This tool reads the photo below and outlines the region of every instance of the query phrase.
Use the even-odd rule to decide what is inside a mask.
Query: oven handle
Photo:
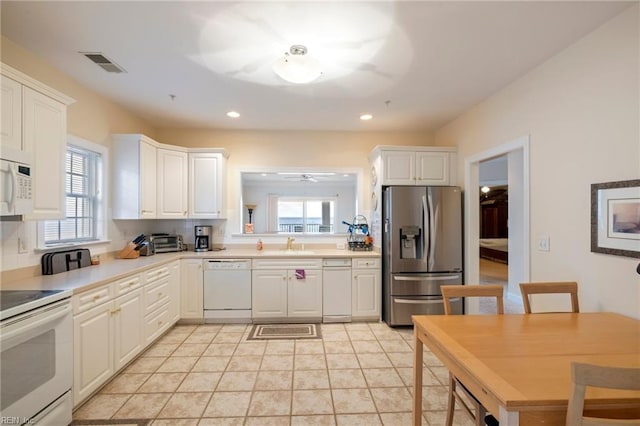
[[[444,276],[393,276],[393,279],[397,281],[441,281],[458,279],[461,277],[458,275],[448,275]]]
[[[394,302],[400,304],[443,304],[443,300],[442,298],[426,300],[424,299],[404,299],[394,298]]]
[[[6,342],[17,335],[23,334],[42,326],[50,323],[71,313],[71,307],[67,300],[64,304],[37,310],[15,319],[14,321],[8,320],[7,323],[2,325],[2,333],[0,341],[3,343]]]

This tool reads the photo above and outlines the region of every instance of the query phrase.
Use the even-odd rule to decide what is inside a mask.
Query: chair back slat
[[[586,387],[594,387],[627,390],[640,390],[640,368],[608,367],[574,362],[571,366],[572,370],[572,378],[573,386],[572,393],[569,399],[566,421],[566,426],[587,425],[604,425],[639,424],[639,419],[630,419],[626,420],[584,417],[583,412]]]
[[[504,314],[503,290],[504,292],[503,285],[444,285],[440,287],[443,295],[445,315],[450,315],[452,310],[451,308],[450,299],[458,297],[495,297],[497,304],[497,314]]]
[[[533,294],[569,294],[571,297],[571,312],[575,313],[579,313],[578,290],[576,282],[537,282],[535,283],[520,283],[520,287],[522,296],[524,309],[525,313],[530,314],[532,313],[530,298],[529,296]]]

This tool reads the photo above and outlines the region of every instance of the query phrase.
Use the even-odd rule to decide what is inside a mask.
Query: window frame
[[[316,196],[277,196],[276,213],[274,216],[275,223],[272,225],[278,234],[314,235],[334,235],[337,227],[336,218],[336,212],[338,209],[338,197]],[[308,208],[307,204],[309,201],[316,202],[333,202],[333,217],[330,225],[334,230],[330,232],[312,232],[306,231],[308,224],[308,215],[307,217]],[[278,219],[280,218],[277,204],[281,201],[288,202],[303,202],[303,213],[302,222],[303,230],[302,232],[292,231],[280,231],[279,228],[280,224]]]
[[[101,174],[101,187],[95,187],[95,196],[98,200],[94,208],[93,216],[95,234],[93,239],[81,239],[49,243],[45,242],[45,220],[38,221],[37,232],[37,247],[36,251],[44,251],[61,247],[80,246],[109,243],[107,231],[107,212],[109,188],[109,181],[108,177],[109,167],[109,159],[107,147],[70,134],[68,134],[65,149],[65,158],[69,146],[73,146],[83,150],[92,151],[100,155],[102,164],[100,171],[93,171]],[[65,200],[66,198],[66,183],[65,185]],[[66,175],[66,166],[63,173]],[[64,208],[66,212],[66,204]]]

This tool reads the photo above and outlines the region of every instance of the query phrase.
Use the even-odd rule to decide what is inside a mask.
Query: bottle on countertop
[[[257,243],[256,249],[259,251],[261,251],[263,248],[263,244],[261,239],[259,239]]]

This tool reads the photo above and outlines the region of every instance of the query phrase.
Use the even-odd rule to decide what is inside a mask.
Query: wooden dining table
[[[564,425],[568,401],[572,388],[570,364],[574,362],[640,368],[640,321],[614,313],[547,313],[543,314],[507,315],[413,315],[414,337],[413,425],[422,425],[422,397],[423,343],[449,370],[503,425]],[[640,412],[640,391],[626,391],[596,388],[589,388],[585,399],[585,413],[590,414],[637,416]]]

